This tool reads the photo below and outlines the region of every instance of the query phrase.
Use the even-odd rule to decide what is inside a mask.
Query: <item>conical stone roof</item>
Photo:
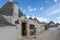
[[[12,16],[13,14],[13,3],[16,3],[14,2],[7,2],[4,6],[0,8],[0,14],[8,16]],[[20,9],[19,10],[19,17],[20,17],[24,15],[26,15],[22,13]]]

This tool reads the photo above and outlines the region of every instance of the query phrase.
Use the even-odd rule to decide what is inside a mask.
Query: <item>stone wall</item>
[[[0,40],[17,40],[17,31],[16,26],[0,26]]]

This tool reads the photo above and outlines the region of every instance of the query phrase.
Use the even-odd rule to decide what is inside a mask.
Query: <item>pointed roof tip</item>
[[[9,2],[13,2],[13,0],[9,0]]]
[[[32,16],[30,15],[29,19],[33,20]]]

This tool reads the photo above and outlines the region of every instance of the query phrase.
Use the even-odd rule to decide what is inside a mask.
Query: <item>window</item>
[[[36,27],[32,24],[30,24],[30,29],[34,29]]]

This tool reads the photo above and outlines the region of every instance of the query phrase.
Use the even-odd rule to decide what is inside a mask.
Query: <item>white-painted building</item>
[[[6,3],[3,7],[1,7],[0,11],[0,15],[2,15],[2,16],[6,21],[7,22],[3,21],[2,21],[0,24],[3,22],[5,22],[3,23],[7,26],[3,26],[3,24],[1,28],[0,26],[0,31],[1,29],[0,34],[0,39],[3,40],[16,40],[20,39],[24,36],[25,36],[29,37],[34,35],[37,34],[43,30],[44,30],[44,24],[39,22],[35,16],[35,18],[29,17],[31,18],[27,18],[26,15],[22,13],[18,6],[18,3],[16,2],[12,2],[12,0],[10,0],[10,1]],[[1,17],[0,16],[0,18],[1,18]],[[7,24],[5,24],[5,23],[6,23]],[[9,25],[8,26],[8,24],[9,24]],[[6,37],[5,38],[5,36],[6,36]]]

